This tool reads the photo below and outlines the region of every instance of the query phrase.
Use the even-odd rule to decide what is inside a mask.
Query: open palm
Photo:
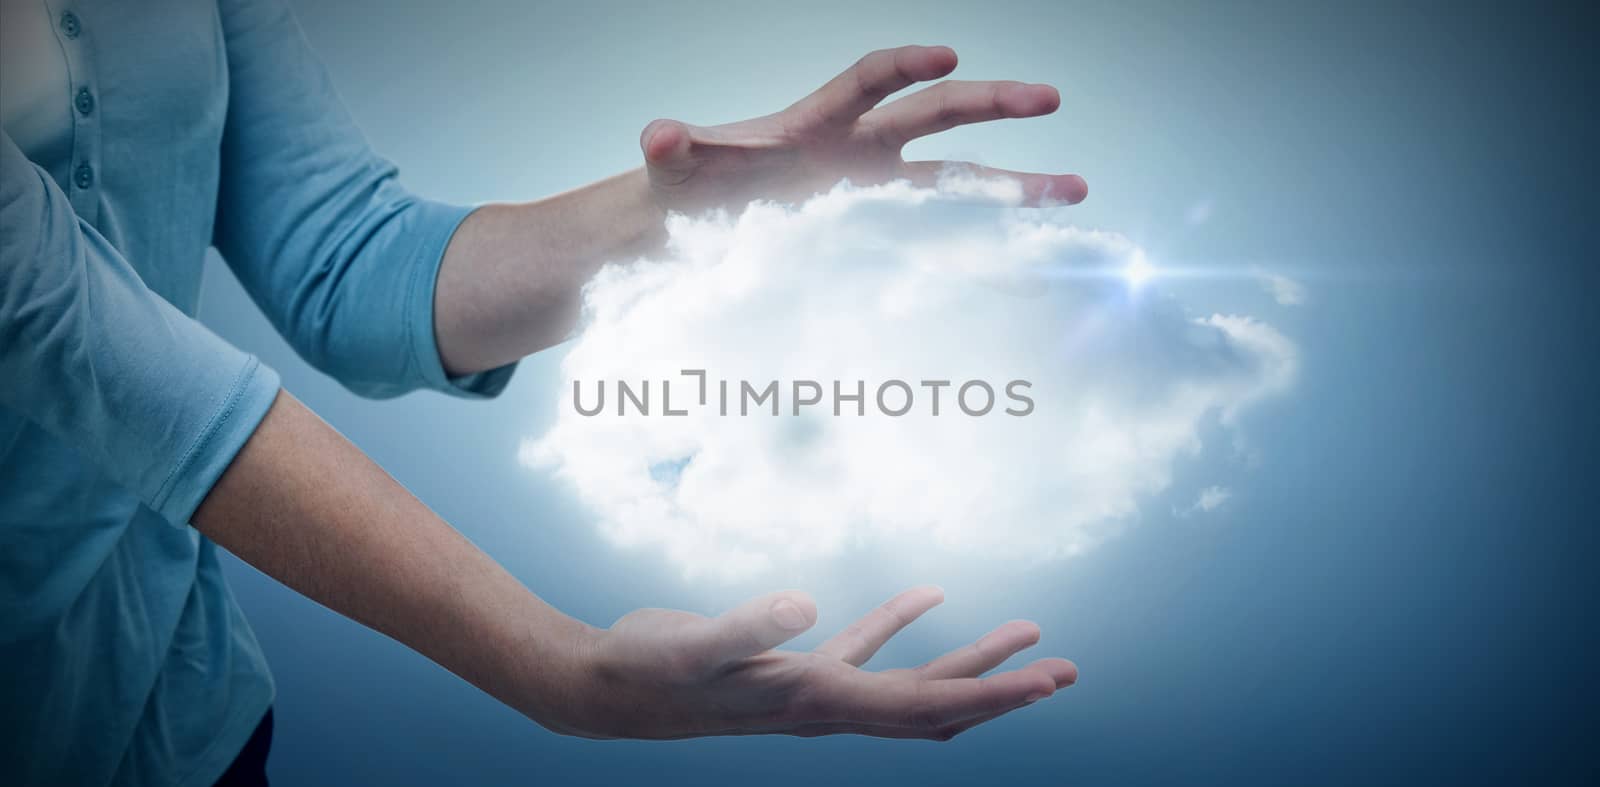
[[[1007,623],[975,642],[918,667],[874,672],[860,669],[892,635],[944,599],[939,588],[923,587],[906,591],[871,612],[812,652],[774,650],[815,624],[815,605],[805,594],[789,591],[760,596],[715,619],[663,608],[639,610],[624,617],[589,643],[592,689],[582,692],[582,707],[569,708],[559,731],[591,737],[670,738],[733,734],[780,733],[804,736],[851,733],[885,737],[947,740],[966,729],[1050,695],[1077,680],[1077,667],[1062,658],[1041,659],[1014,671],[979,677],[1038,640],[1039,628],[1025,620]]]

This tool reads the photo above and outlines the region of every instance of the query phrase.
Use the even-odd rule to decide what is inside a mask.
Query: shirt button
[[[87,116],[93,112],[95,105],[95,101],[92,92],[86,87],[81,87],[76,94],[74,101],[74,106],[80,114]]]
[[[94,169],[87,163],[81,163],[76,169],[74,175],[74,184],[81,190],[88,190],[94,183]]]
[[[81,24],[79,19],[75,13],[68,11],[62,14],[60,18],[60,29],[65,36],[70,39],[74,39],[78,37],[81,32]]]

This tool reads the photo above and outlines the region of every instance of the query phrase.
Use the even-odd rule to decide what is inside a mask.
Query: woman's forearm
[[[267,416],[195,513],[192,521],[200,531],[253,566],[321,604],[395,638],[539,722],[559,729],[557,707],[585,684],[583,650],[595,630],[551,608],[415,498],[360,451],[291,396],[281,391]]]
[[[507,363],[565,340],[579,312],[581,287],[605,262],[629,259],[660,245],[664,213],[653,203],[645,170],[637,169],[568,192],[531,203],[486,205],[473,212],[461,225],[446,250],[435,293],[435,333],[443,365],[453,375],[484,371]]]

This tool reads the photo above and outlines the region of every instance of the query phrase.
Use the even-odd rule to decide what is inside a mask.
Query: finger
[[[855,734],[888,738],[908,738],[948,740],[963,732],[1034,703],[1025,696],[1022,702],[997,710],[985,712],[968,718],[933,726],[912,726],[877,724],[854,722],[827,722],[804,724],[788,731],[791,735],[806,737],[840,734]],[[1021,670],[1049,676],[1058,690],[1072,685],[1077,679],[1077,668],[1066,659],[1050,658],[1033,662]]]
[[[981,166],[965,162],[941,161],[915,161],[905,163],[903,172],[914,184],[932,187],[946,174],[964,172],[986,179],[1000,178],[1015,180],[1021,184],[1026,204],[1037,205],[1056,203],[1077,204],[1086,198],[1088,191],[1087,185],[1083,178],[1074,174],[1054,175],[1018,172]]]
[[[1064,658],[1050,657],[1051,658],[1040,659],[1027,665],[1024,669],[1043,671],[1051,677],[1058,690],[1075,685],[1079,677],[1079,671],[1075,663]]]
[[[754,598],[716,618],[706,621],[705,630],[696,636],[705,649],[705,663],[720,665],[765,652],[799,635],[814,625],[817,613],[814,601],[807,594],[797,591],[783,591]]]
[[[871,52],[825,85],[788,109],[806,123],[825,126],[850,124],[889,95],[917,82],[940,78],[952,72],[958,62],[954,51],[947,47],[907,46]]]
[[[817,721],[907,727],[930,731],[984,714],[1002,712],[1051,695],[1055,690],[1055,680],[1047,672],[1035,669],[1022,669],[986,677],[931,680],[909,677],[912,673],[893,674],[856,671],[817,688],[816,701],[820,704],[813,711]]]
[[[1011,621],[997,628],[973,643],[939,657],[915,669],[924,678],[935,679],[965,677],[976,677],[996,667],[1017,653],[1036,644],[1039,640],[1040,632],[1037,625],[1027,621]]]
[[[817,653],[835,658],[858,667],[865,663],[893,636],[927,611],[944,600],[943,590],[935,586],[922,586],[905,591],[870,612],[816,649]]]
[[[1052,675],[1058,691],[1074,684],[1078,674],[1076,666],[1071,662],[1064,659],[1053,658],[1040,660],[1029,665],[1024,669],[1040,669]],[[1014,708],[996,713],[984,714],[946,726],[941,732],[952,737],[1018,708]]]
[[[1050,114],[1060,107],[1059,91],[1049,85],[1004,81],[971,82],[951,80],[927,88],[874,109],[861,118],[863,124],[873,129],[881,141],[897,150],[913,139],[941,132],[957,126],[1000,119],[1033,117]]]

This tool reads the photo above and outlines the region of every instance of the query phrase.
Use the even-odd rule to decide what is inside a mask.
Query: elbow
[[[390,358],[373,357],[369,354],[354,354],[301,350],[300,355],[319,371],[335,380],[344,388],[359,397],[371,400],[382,400],[395,398],[420,388],[422,384],[406,379],[410,376]]]
[[[354,310],[342,309],[313,310],[319,317],[303,321],[284,333],[299,356],[315,369],[331,378],[353,394],[366,399],[379,400],[395,398],[422,387],[423,383],[405,325],[390,321],[369,319],[357,314],[344,314]]]
[[[305,360],[358,396],[371,399],[390,399],[418,389],[444,387],[447,382],[434,337],[433,294],[443,248],[460,217],[460,210],[393,195],[383,199],[374,198],[358,218],[342,224],[343,229],[319,233],[320,242],[309,244],[307,257],[320,261],[301,273],[285,291],[288,296],[279,312],[284,320],[278,327]]]

